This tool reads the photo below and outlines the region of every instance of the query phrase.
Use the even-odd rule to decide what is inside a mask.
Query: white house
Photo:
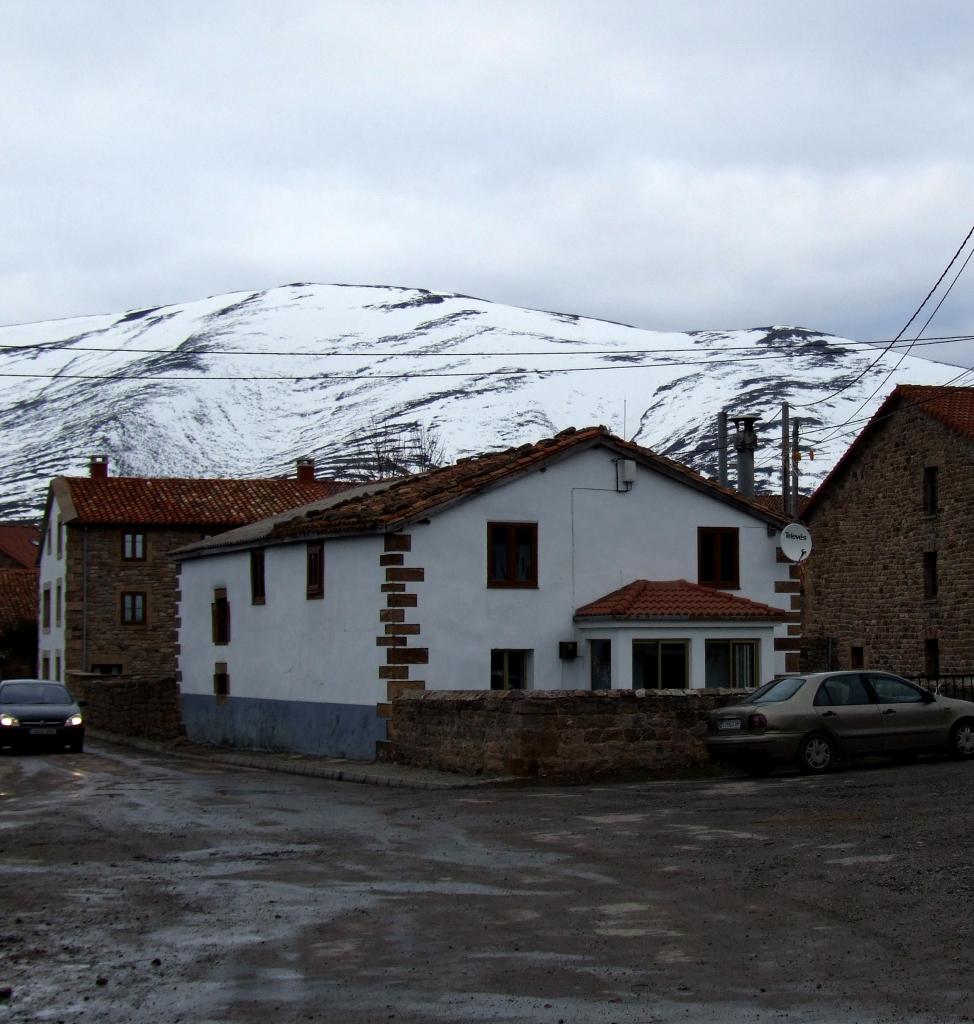
[[[567,430],[548,440],[345,494],[182,548],[179,558],[179,663],[184,722],[191,740],[369,758],[385,738],[384,714],[393,695],[405,688],[457,689],[752,686],[792,668],[799,647],[797,585],[777,547],[783,517],[661,456],[595,428]]]

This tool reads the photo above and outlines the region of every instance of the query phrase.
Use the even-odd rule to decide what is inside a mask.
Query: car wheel
[[[821,733],[817,733],[809,736],[803,741],[799,750],[798,759],[800,770],[807,773],[822,774],[828,771],[833,767],[836,757],[836,750],[835,745],[829,737]]]
[[[965,719],[956,723],[951,732],[949,742],[949,752],[951,756],[960,759],[969,759],[974,758],[974,719]]]

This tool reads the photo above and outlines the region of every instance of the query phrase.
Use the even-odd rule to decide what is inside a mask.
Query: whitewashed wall
[[[66,604],[66,556],[67,533],[65,529],[65,544],[62,554],[58,557],[57,537],[58,523],[63,513],[56,497],[52,502],[46,533],[41,539],[41,559],[39,567],[38,604],[38,657],[37,666],[38,676],[42,675],[43,658],[48,656],[50,665],[50,677],[54,678],[57,658],[61,658],[61,681],[64,681],[65,618]],[[45,630],[42,625],[42,610],[44,589],[50,587],[51,629]],[[61,587],[61,623],[57,622],[56,597],[58,583]]]
[[[769,537],[765,522],[640,466],[631,492],[617,493],[615,464],[609,452],[589,450],[461,504],[435,518],[430,525],[411,527],[412,551],[406,564],[424,566],[427,580],[415,588],[420,595],[417,613],[431,657],[425,675],[428,689],[483,688],[489,685],[490,648],[532,649],[534,688],[588,688],[590,679],[587,655],[569,663],[558,659],[558,641],[578,639],[580,654],[588,655],[582,640],[595,635],[591,628],[579,629],[572,622],[575,609],[637,579],[697,581],[697,526],[739,527],[741,588],[733,594],[778,607],[787,607],[788,595],[775,594],[774,581],[788,579],[788,565],[776,562],[777,536]],[[537,590],[486,588],[486,523],[497,520],[538,522],[539,586]],[[763,641],[761,667],[764,679],[784,670],[784,654],[774,652],[771,627],[758,630]],[[662,631],[670,638],[688,638],[700,629],[667,627]],[[693,686],[703,686],[703,658],[694,658]],[[619,664],[612,673],[615,685],[628,685],[629,671]],[[754,627],[733,628],[734,637],[754,637]],[[638,635],[649,639],[651,631],[641,630]],[[618,657],[619,644],[613,644],[613,657]]]
[[[788,596],[775,593],[775,580],[788,580],[788,565],[776,562],[777,535],[769,536],[764,522],[682,484],[640,467],[631,491],[617,491],[614,455],[594,448],[459,504],[408,529],[412,549],[404,555],[405,567],[424,569],[425,580],[407,585],[419,600],[405,618],[421,627],[407,645],[429,649],[428,664],[410,666],[411,679],[423,679],[428,689],[481,689],[489,687],[491,649],[532,650],[530,684],[534,688],[589,688],[588,638],[612,639],[613,686],[631,686],[631,641],[636,638],[690,639],[690,685],[704,686],[705,638],[758,639],[762,679],[784,671],[784,654],[773,651],[774,634],[785,635],[786,625],[589,623],[575,626],[575,609],[637,579],[697,579],[697,527],[739,528],[741,597],[787,608]],[[181,567],[180,646],[181,688],[188,731],[202,739],[311,750],[371,757],[376,704],[387,700],[386,683],[378,677],[387,652],[375,642],[384,629],[378,618],[385,604],[382,536],[325,541],[325,599],[305,599],[306,548],[303,542],[265,549],[266,604],[250,604],[249,551],[184,560]],[[487,588],[487,523],[493,521],[538,523],[538,589]],[[231,644],[217,647],[212,641],[210,608],[215,588],[226,588],[231,608]],[[218,662],[226,663],[230,679],[230,709],[213,708],[213,672]],[[579,657],[572,662],[559,659],[558,644],[566,640],[578,641]]]

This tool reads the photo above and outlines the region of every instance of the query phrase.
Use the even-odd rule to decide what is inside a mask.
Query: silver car
[[[752,692],[741,704],[718,709],[708,714],[707,750],[712,761],[737,764],[754,776],[769,774],[777,764],[794,763],[804,772],[823,773],[831,769],[838,759],[879,753],[906,762],[922,751],[941,750],[961,759],[974,758],[974,702],[939,696],[891,673],[863,670],[784,676]]]

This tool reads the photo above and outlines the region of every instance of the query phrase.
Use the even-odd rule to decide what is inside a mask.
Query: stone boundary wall
[[[178,685],[172,677],[163,677],[89,676],[70,680],[67,685],[76,699],[88,701],[82,711],[87,728],[118,735],[158,740],[174,739],[183,734],[180,709],[180,694]]]
[[[393,700],[388,726],[394,762],[469,774],[502,774],[520,776],[584,777],[621,773],[690,768],[709,763],[704,744],[707,711],[740,701],[745,692],[740,690],[583,690],[575,691],[406,691]]]

